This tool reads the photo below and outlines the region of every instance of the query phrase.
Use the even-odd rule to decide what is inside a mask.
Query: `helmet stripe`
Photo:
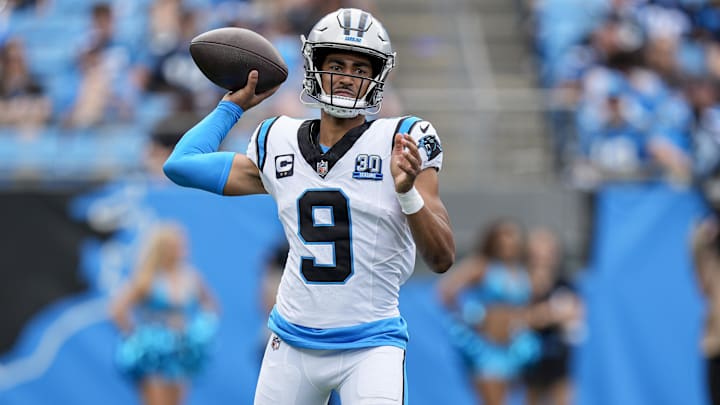
[[[351,12],[349,9],[345,9],[343,13],[343,20],[344,35],[350,35],[351,17]]]
[[[361,15],[358,28],[359,28],[359,32],[358,37],[362,38],[366,29],[366,26],[368,18],[368,14],[364,12]]]

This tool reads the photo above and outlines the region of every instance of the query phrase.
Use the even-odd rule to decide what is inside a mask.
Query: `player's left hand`
[[[413,187],[415,179],[420,172],[421,164],[421,157],[417,145],[412,137],[407,134],[396,134],[392,152],[390,167],[392,175],[394,179],[395,187],[397,193],[403,193],[407,192]]]

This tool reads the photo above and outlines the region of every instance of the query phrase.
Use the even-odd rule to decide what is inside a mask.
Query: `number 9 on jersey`
[[[352,257],[352,243],[350,210],[348,198],[338,189],[315,189],[305,191],[298,200],[298,233],[301,240],[306,246],[321,245],[331,245],[334,259],[332,264],[316,264],[316,257],[301,257],[301,272],[307,283],[344,283],[353,274]]]

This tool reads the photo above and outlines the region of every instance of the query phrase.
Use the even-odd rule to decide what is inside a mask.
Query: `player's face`
[[[367,79],[372,79],[372,67],[370,59],[364,55],[353,53],[338,53],[329,53],[321,66],[322,72],[330,72],[335,74],[330,74],[326,73],[322,74],[322,80],[323,90],[328,94],[334,96],[340,96],[354,99],[364,97],[371,82]]]

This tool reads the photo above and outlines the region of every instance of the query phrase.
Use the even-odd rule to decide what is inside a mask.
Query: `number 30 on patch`
[[[375,180],[383,180],[382,167],[382,159],[377,155],[358,154],[356,158],[355,169],[353,172],[352,177],[356,179]]]

